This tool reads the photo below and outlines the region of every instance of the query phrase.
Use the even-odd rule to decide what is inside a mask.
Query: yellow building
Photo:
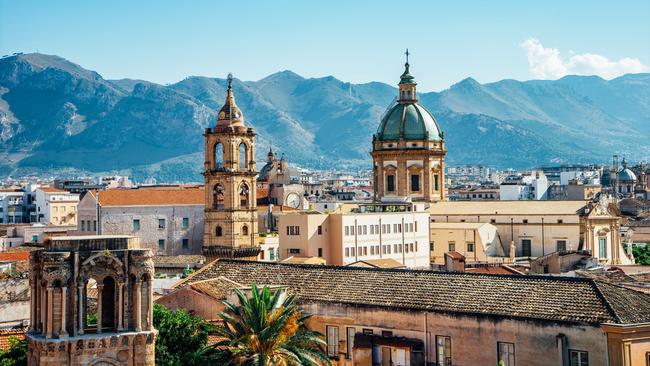
[[[36,195],[35,199],[38,222],[50,225],[77,225],[77,206],[79,202],[79,195],[55,188],[45,187],[36,190]]]
[[[505,251],[504,244],[499,240],[497,229],[494,225],[488,223],[458,222],[432,222],[429,224],[430,234],[430,256],[432,264],[445,264],[444,253],[451,251],[460,252],[465,258],[467,263],[478,262],[493,262],[499,257],[504,257],[510,243],[505,243]]]

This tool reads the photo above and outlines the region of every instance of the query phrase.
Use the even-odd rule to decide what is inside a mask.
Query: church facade
[[[205,161],[203,174],[205,178],[205,212],[203,254],[209,258],[255,258],[259,252],[256,198],[256,190],[255,133],[253,128],[245,126],[243,113],[236,104],[232,84],[232,75],[229,75],[226,100],[218,114],[216,126],[205,130]]]
[[[410,74],[407,50],[407,60],[404,73],[400,77],[398,98],[395,104],[389,108],[383,117],[376,133],[373,137],[372,149],[375,201],[385,201],[402,200],[408,197],[413,201],[434,202],[445,200],[444,175],[446,150],[443,132],[435,119],[418,101],[415,78]]]

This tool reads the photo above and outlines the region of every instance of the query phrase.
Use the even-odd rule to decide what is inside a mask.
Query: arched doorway
[[[115,308],[117,299],[116,298],[116,285],[115,281],[112,277],[108,276],[103,279],[103,288],[101,294],[101,303],[102,307],[101,312],[101,319],[102,331],[116,331],[115,322]]]

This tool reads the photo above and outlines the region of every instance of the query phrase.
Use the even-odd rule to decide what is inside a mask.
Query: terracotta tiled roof
[[[186,188],[158,189],[111,189],[99,191],[99,200],[101,206],[149,206],[172,205],[203,205],[205,200],[205,195],[203,187],[199,188]],[[93,192],[93,196],[97,198],[97,192]]]
[[[47,193],[68,193],[67,191],[52,187],[43,187],[39,189]]]
[[[204,256],[200,255],[181,255],[167,256],[157,255],[153,257],[154,267],[159,268],[171,267],[173,268],[184,267],[187,265],[189,265],[191,269],[201,265],[207,260]]]
[[[329,266],[297,265],[235,260],[216,260],[188,277],[178,286],[182,286],[201,280],[224,277],[236,283],[285,286],[297,294],[301,302],[324,302],[398,309],[463,314],[478,316],[590,324],[650,322],[650,295],[597,282],[592,279],[522,275],[504,275],[436,272],[432,271]]]
[[[475,273],[492,274],[521,274],[521,273],[509,267],[505,266],[493,266],[492,267],[488,267],[466,268],[465,271],[468,272]]]
[[[384,259],[373,259],[361,260],[350,264],[347,266],[357,266],[361,267],[365,265],[365,266],[377,268],[406,268],[403,264],[396,260],[391,258]]]
[[[18,251],[14,252],[0,252],[0,261],[25,261],[29,260],[30,251]]]
[[[0,349],[9,349],[10,347],[9,341],[10,337],[15,337],[21,340],[25,339],[25,333],[27,330],[27,328],[19,328],[15,329],[4,329],[0,330]]]

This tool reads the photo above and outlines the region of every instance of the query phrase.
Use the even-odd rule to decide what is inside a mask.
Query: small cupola
[[[236,104],[232,86],[233,77],[232,74],[228,74],[228,83],[227,94],[226,99],[224,104],[220,110],[217,117],[217,127],[226,127],[230,126],[237,127],[244,127],[244,117],[240,109]]]

